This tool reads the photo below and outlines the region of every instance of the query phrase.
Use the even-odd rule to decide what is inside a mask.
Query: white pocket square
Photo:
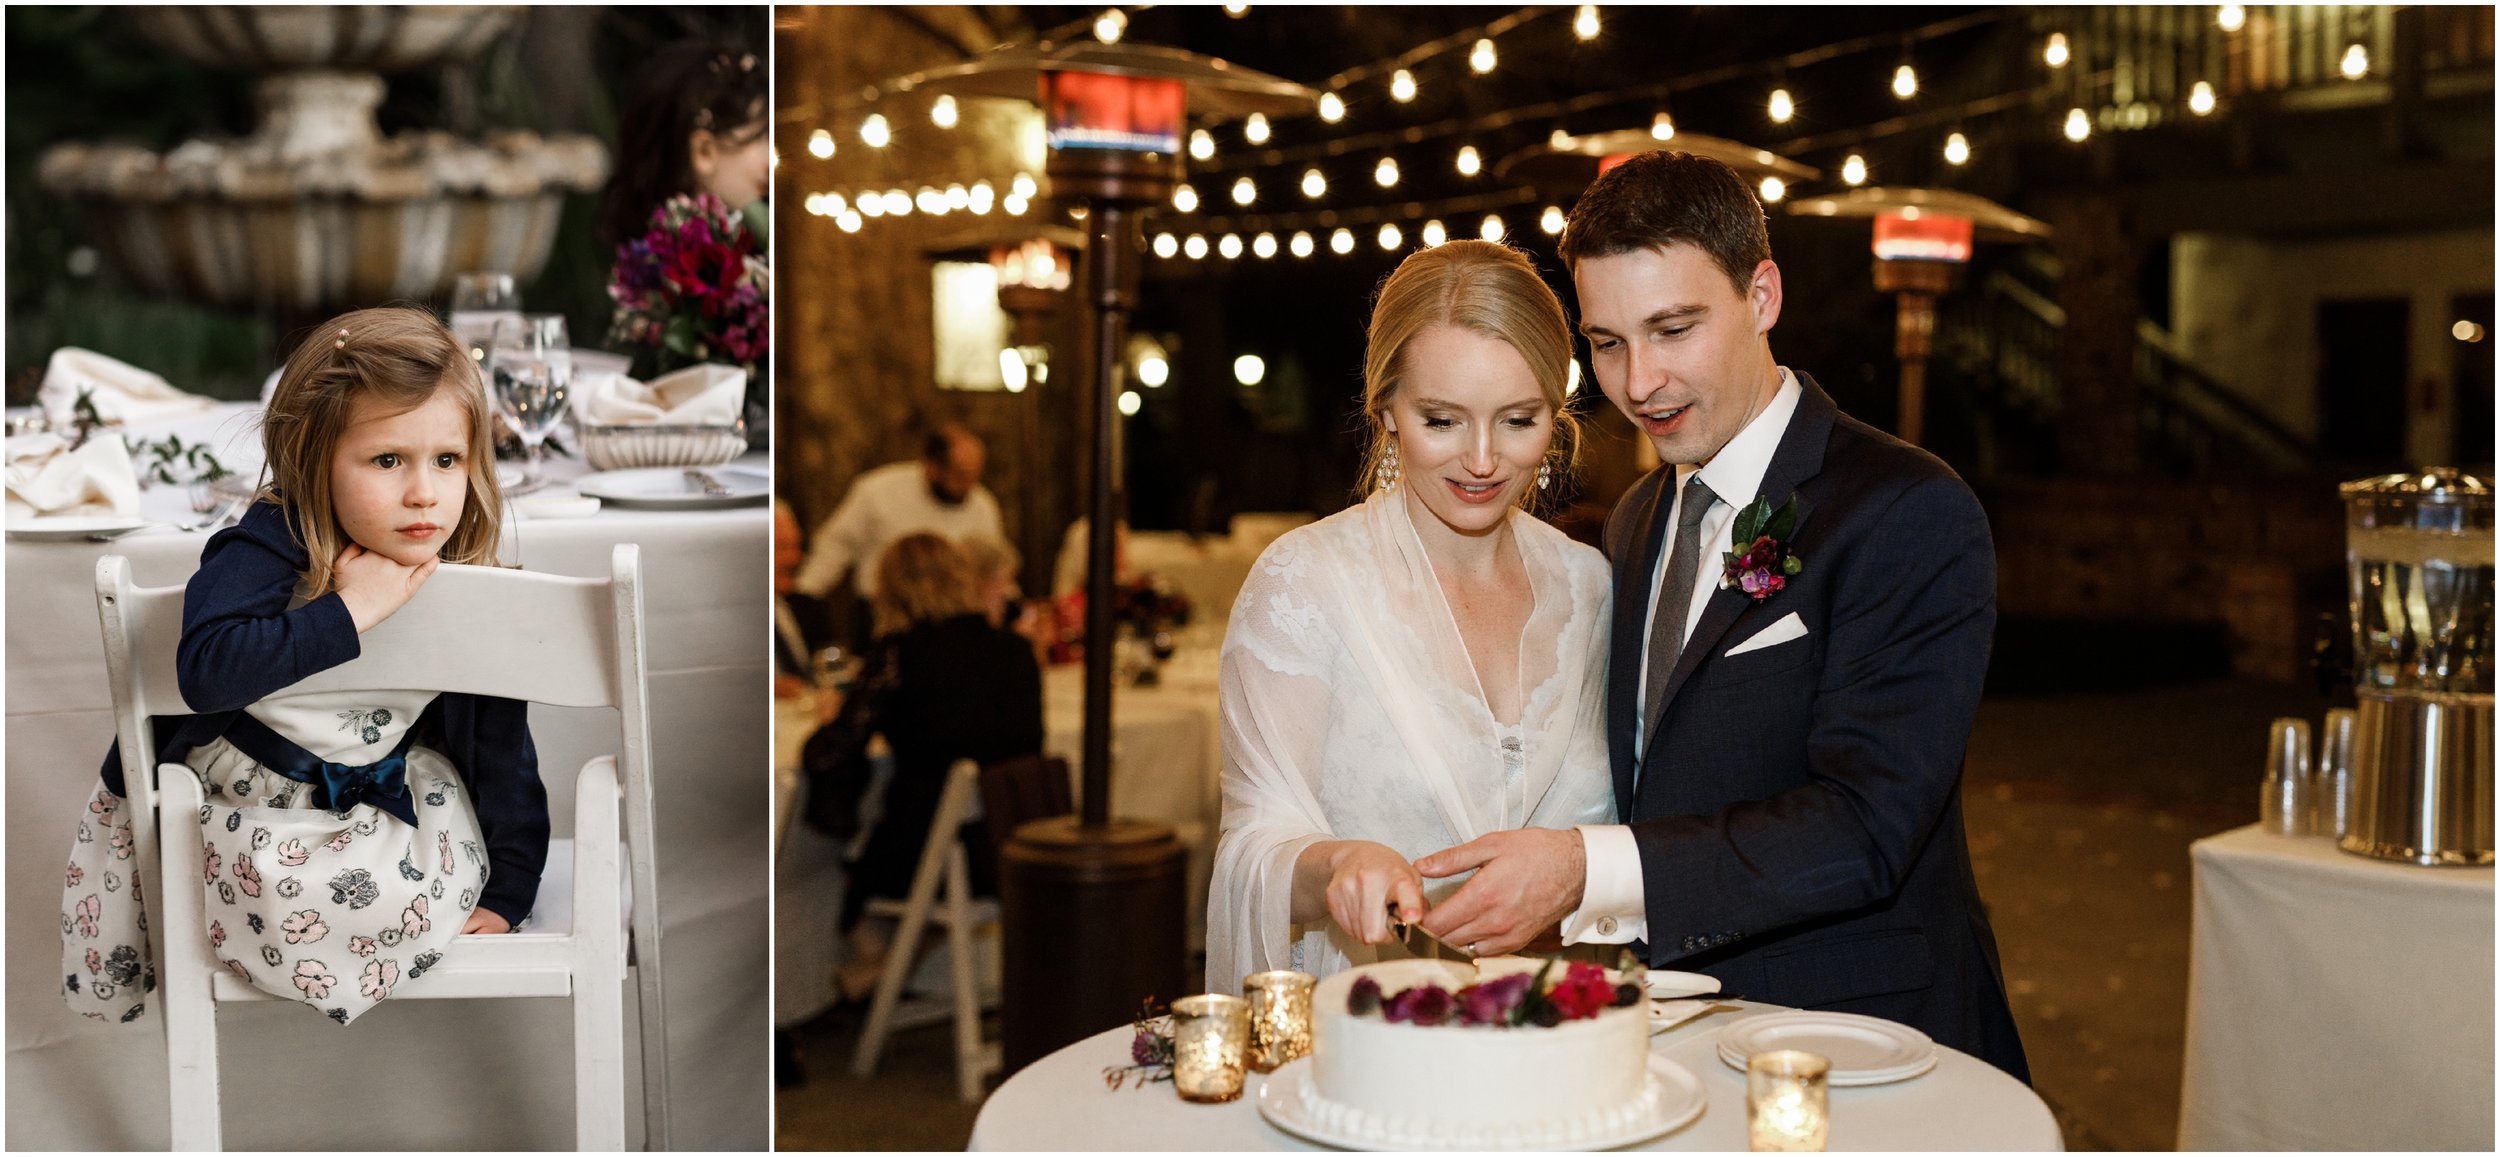
[[[1724,653],[1722,657],[1731,657],[1785,643],[1806,636],[1809,632],[1797,613],[1792,612]]]

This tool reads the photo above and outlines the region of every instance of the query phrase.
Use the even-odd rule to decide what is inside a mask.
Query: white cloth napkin
[[[588,385],[581,414],[592,425],[644,425],[730,426],[739,420],[745,396],[746,372],[738,367],[702,364],[663,375],[646,384],[619,373]]]
[[[93,351],[75,347],[61,347],[51,356],[37,396],[51,422],[68,423],[81,390],[92,390],[96,412],[105,420],[134,424],[148,424],[192,416],[215,408],[216,401],[179,390],[158,374]]]
[[[74,451],[57,436],[41,435],[10,440],[7,451],[6,478],[6,519],[11,525],[46,516],[115,516],[135,518],[139,515],[139,491],[135,469],[122,439],[102,433]]]

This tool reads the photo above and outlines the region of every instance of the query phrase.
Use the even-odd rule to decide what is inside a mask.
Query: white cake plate
[[[1592,1137],[1582,1147],[1588,1151],[1613,1149],[1644,1142],[1677,1130],[1700,1116],[1708,1102],[1697,1078],[1679,1063],[1652,1054],[1648,1059],[1648,1079],[1653,1095],[1653,1115],[1612,1134]],[[1270,1074],[1257,1095],[1259,1113],[1277,1128],[1315,1143],[1356,1151],[1407,1150],[1415,1146],[1331,1129],[1310,1120],[1303,1110],[1302,1087],[1311,1077],[1313,1066],[1308,1059],[1294,1061]],[[1552,1145],[1524,1145],[1520,1151],[1551,1151]],[[1462,1148],[1481,1151],[1482,1146],[1468,1145]]]

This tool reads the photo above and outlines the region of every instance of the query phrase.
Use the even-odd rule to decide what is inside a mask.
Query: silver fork
[[[688,469],[683,472],[686,479],[699,485],[706,496],[732,496],[735,492],[721,483],[707,472],[695,469]]]

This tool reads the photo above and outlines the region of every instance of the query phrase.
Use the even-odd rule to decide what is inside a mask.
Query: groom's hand
[[[1498,955],[1516,951],[1572,913],[1582,901],[1586,870],[1584,843],[1577,830],[1523,829],[1493,833],[1417,860],[1415,867],[1426,878],[1444,878],[1471,870],[1477,873],[1454,895],[1429,911],[1421,925],[1444,942],[1466,948],[1473,955]]]

